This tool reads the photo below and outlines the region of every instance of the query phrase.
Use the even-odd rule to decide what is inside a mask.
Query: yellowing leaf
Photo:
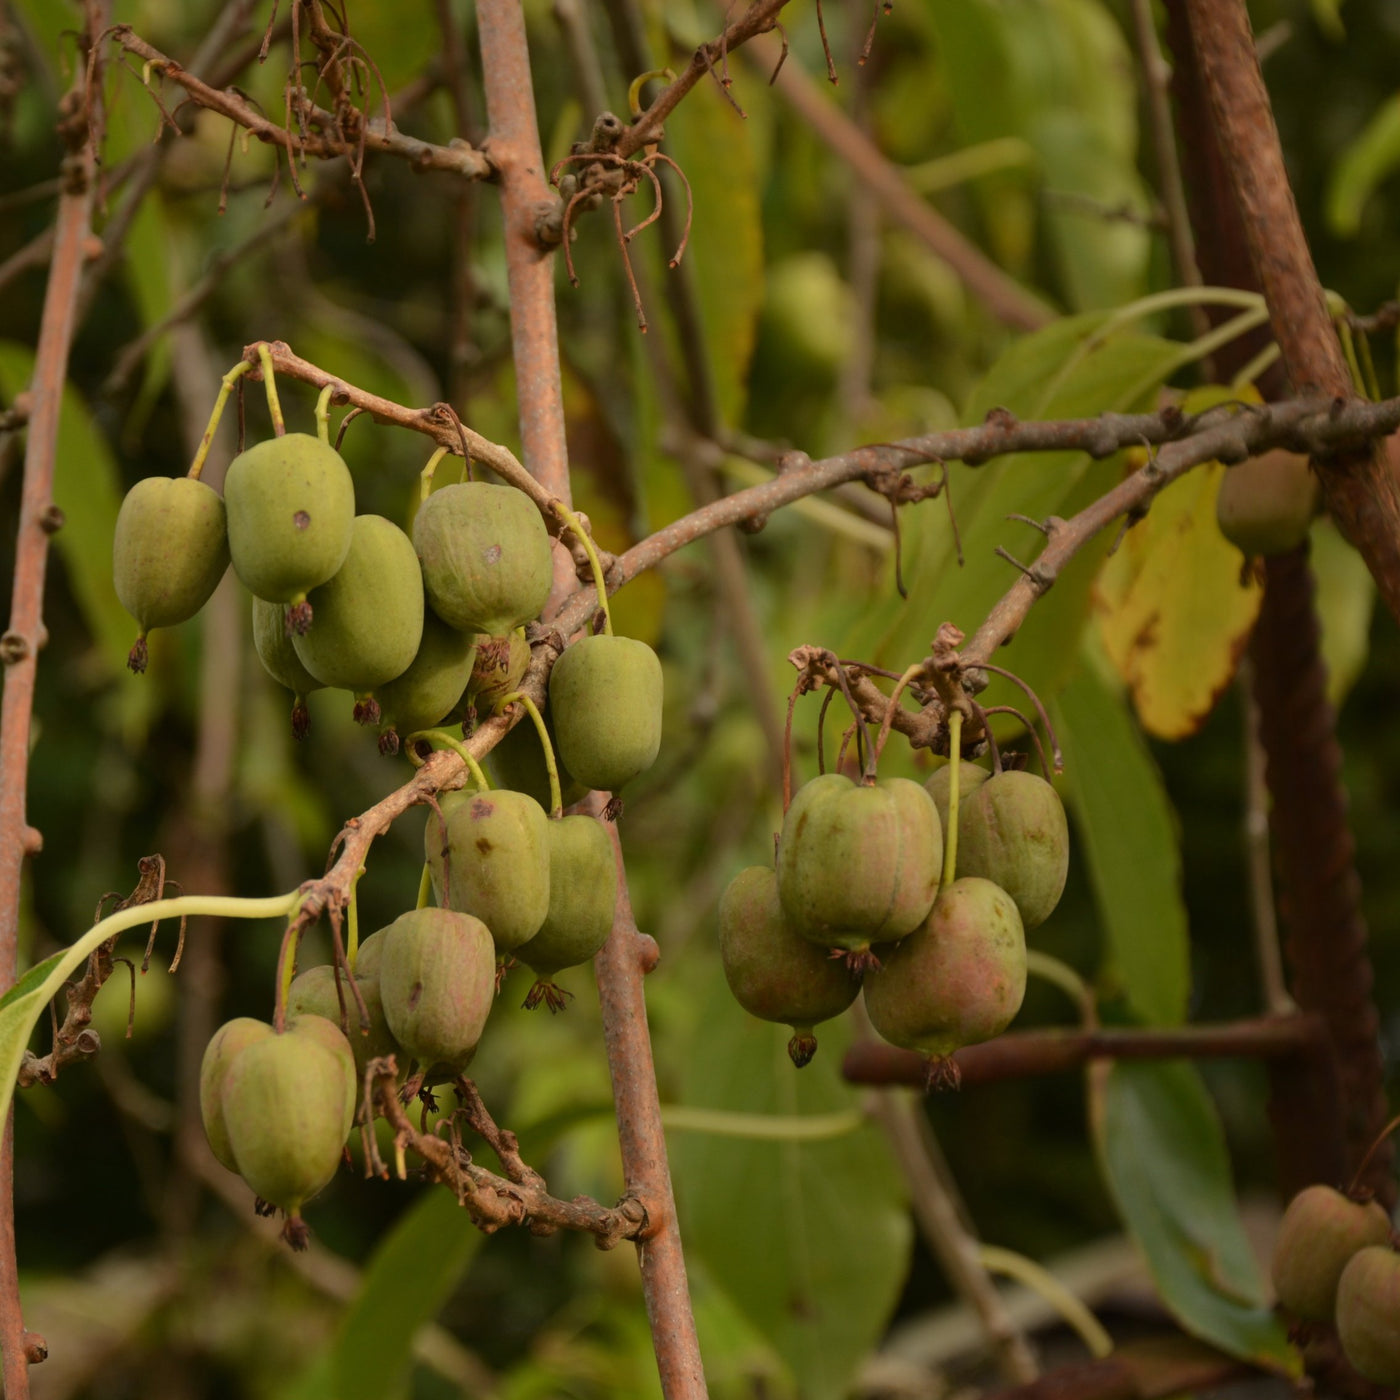
[[[1102,639],[1112,663],[1130,690],[1143,727],[1160,738],[1179,739],[1195,733],[1232,677],[1260,607],[1262,590],[1256,581],[1241,582],[1242,555],[1218,532],[1214,504],[1225,469],[1220,463],[1206,463],[1165,489],[1154,501],[1145,520],[1133,527],[1100,573],[1094,599]]]

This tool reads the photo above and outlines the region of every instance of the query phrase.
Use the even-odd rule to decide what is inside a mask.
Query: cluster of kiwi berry
[[[886,1041],[924,1054],[929,1087],[954,1087],[958,1081],[952,1051],[1000,1035],[1021,1008],[1027,974],[1025,932],[1049,916],[1061,896],[1068,868],[1068,829],[1062,804],[1050,783],[1024,770],[992,771],[954,759],[922,785],[907,779],[855,781],[839,773],[822,774],[798,789],[785,815],[774,868],[751,866],[731,881],[720,904],[720,946],[727,979],[736,999],[753,1015],[794,1028],[788,1054],[800,1069],[817,1051],[814,1027],[848,1008],[863,988],[870,1023]]]
[[[1400,1386],[1400,1241],[1384,1208],[1372,1198],[1357,1192],[1345,1194],[1327,1185],[1312,1185],[1299,1192],[1288,1205],[1281,1222],[1272,1263],[1272,1277],[1279,1302],[1298,1320],[1301,1335],[1318,1326],[1335,1326],[1344,1355],[1357,1372],[1372,1383],[1394,1389]]]
[[[371,1060],[392,1054],[404,1069],[404,1099],[461,1075],[471,1061],[506,969],[516,959],[537,973],[525,1004],[561,1010],[567,999],[553,975],[593,958],[612,929],[618,881],[611,837],[596,817],[562,812],[591,789],[615,793],[653,763],[660,746],[663,692],[661,663],[645,643],[612,635],[605,593],[595,564],[604,630],[567,646],[551,671],[546,719],[516,687],[531,657],[521,626],[538,615],[553,584],[549,534],[534,501],[515,488],[465,480],[426,495],[409,536],[383,516],[357,516],[350,471],[324,438],[287,433],[247,449],[230,464],[222,497],[196,477],[146,479],[132,488],[119,513],[114,547],[116,591],[141,628],[129,665],[144,670],[148,629],[187,621],[206,603],[229,563],[254,597],[254,642],[267,670],[294,693],[294,729],[306,728],[305,695],[320,685],[351,691],[357,720],[380,725],[383,751],[481,699],[494,711],[518,699],[534,721],[534,736],[517,725],[495,756],[496,788],[448,734],[423,735],[459,748],[473,773],[474,791],[444,793],[426,827],[426,887],[419,906],[358,944],[352,934],[343,964],[309,968],[289,984],[277,1025],[241,1017],[220,1028],[203,1057],[200,1098],[207,1135],[218,1160],[240,1173],[266,1205],[286,1212],[288,1241],[305,1242],[301,1205],[331,1180],[355,1118],[358,1087]],[[438,905],[425,904],[429,882]]]

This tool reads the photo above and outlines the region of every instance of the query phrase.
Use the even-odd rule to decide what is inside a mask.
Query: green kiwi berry
[[[720,951],[726,978],[735,997],[747,1012],[761,1019],[791,1026],[794,1032],[787,1050],[799,1069],[809,1063],[817,1048],[814,1026],[841,1013],[853,1002],[862,982],[843,959],[832,959],[828,952],[798,934],[784,914],[778,894],[776,873],[768,867],[751,867],[740,872],[726,889],[719,906]]]
[[[1002,888],[982,878],[960,878],[940,892],[926,921],[899,944],[864,981],[865,1004],[873,1027],[888,1042],[929,1056],[933,1082],[956,1085],[956,1072],[947,1059],[956,1048],[988,1040],[1002,1033],[1020,1009],[1027,981],[1027,960],[1023,926],[1015,902]]]
[[[1224,536],[1248,557],[1285,554],[1303,543],[1322,502],[1321,484],[1307,457],[1278,448],[1229,467],[1222,480],[1217,498],[1217,522]]]
[[[248,1046],[274,1033],[270,1025],[254,1018],[240,1017],[226,1023],[217,1030],[205,1050],[201,1064],[199,1091],[202,1121],[209,1144],[216,1158],[230,1171],[238,1171],[223,1119],[223,1081],[229,1066],[239,1053]]]
[[[1271,1275],[1278,1300],[1293,1314],[1308,1321],[1331,1323],[1336,1308],[1339,1281],[1349,1260],[1365,1246],[1385,1244],[1390,1234],[1390,1219],[1378,1202],[1356,1202],[1332,1187],[1316,1183],[1299,1191],[1289,1203],[1280,1222],[1271,1265]]]
[[[1400,1387],[1400,1254],[1378,1243],[1361,1248],[1346,1264],[1336,1289],[1336,1327],[1344,1354],[1358,1373],[1375,1384],[1394,1390]]]
[[[306,670],[296,652],[285,623],[286,606],[253,597],[253,636],[255,649],[267,673],[277,682],[293,693],[292,732],[299,740],[310,732],[310,717],[305,698],[311,691],[322,688],[322,684]]]
[[[614,851],[606,828],[592,816],[576,815],[547,822],[549,861],[549,904],[544,922],[536,935],[516,949],[516,956],[539,975],[523,1003],[528,1010],[545,1001],[553,1012],[561,1009],[569,997],[551,981],[554,973],[590,960],[606,942],[612,927],[616,904],[617,882]]]
[[[545,921],[550,901],[549,821],[540,805],[524,794],[494,789],[441,802],[443,817],[430,816],[425,831],[425,853],[435,894],[442,907],[476,916],[488,926],[499,953],[512,951],[536,936]]]
[[[152,628],[174,626],[194,616],[209,599],[229,565],[225,502],[208,484],[193,478],[148,477],[136,483],[125,497],[118,514],[113,541],[113,572],[115,589],[123,607],[134,617],[141,629],[128,657],[128,666],[137,674],[145,670],[147,660],[146,635]]]
[[[358,1084],[370,1059],[399,1053],[399,1047],[390,1032],[384,1015],[375,958],[372,972],[365,969],[363,959],[357,961],[354,977],[369,1017],[368,1031],[361,1026],[357,1003],[342,970],[338,992],[335,970],[330,963],[307,968],[294,979],[288,992],[287,1007],[289,1014],[319,1016],[339,1027],[342,1021],[341,1000],[343,995],[346,1037],[352,1051]],[[373,940],[367,940],[361,947],[362,954]]]
[[[1025,929],[1037,928],[1057,906],[1068,874],[1069,834],[1063,804],[1050,783],[1032,773],[1008,770],[990,777],[976,788],[960,806],[956,875],[984,877],[1000,886],[1016,901]]]
[[[858,955],[851,964],[855,970],[870,963],[869,945],[901,939],[923,923],[934,901],[942,866],[942,832],[934,801],[921,785],[901,778],[859,786],[841,774],[826,774],[809,781],[794,796],[783,823],[777,862],[777,885],[783,909],[797,932],[824,948],[841,948]]]
[[[951,763],[938,768],[925,782],[924,786],[933,799],[939,814],[941,831],[947,834],[948,828],[949,801],[951,782]],[[959,807],[975,791],[993,775],[989,770],[977,764],[964,760],[959,763]]]
[[[652,765],[660,749],[663,703],[663,672],[655,652],[643,642],[617,635],[587,636],[570,645],[556,661],[549,679],[549,698],[561,760],[578,781],[593,789],[615,792]]]
[[[537,616],[547,600],[553,579],[551,546],[543,518],[529,497],[513,487],[477,482],[451,484],[432,493],[420,507],[413,525],[413,542],[420,558],[430,606],[445,623],[459,630],[499,637]]]
[[[307,434],[289,434],[256,444],[237,456],[229,466],[224,486],[230,552],[235,571],[249,591],[266,601],[290,605],[289,621],[293,631],[303,634],[311,624],[312,610],[307,601],[308,592],[329,580],[340,568],[350,547],[355,504],[353,482],[343,459],[330,446]]]
[[[404,736],[439,724],[457,707],[470,681],[477,652],[476,637],[448,627],[429,610],[424,612],[422,636],[415,658],[401,675],[379,686],[374,693],[381,710],[379,749],[386,754],[396,753]]]
[[[472,915],[429,906],[402,915],[384,930],[377,968],[385,1019],[396,1040],[431,1073],[447,1076],[464,1071],[473,1056],[495,997],[495,949],[487,925]]]
[[[351,690],[356,696],[355,718],[361,723],[378,724],[381,710],[370,692],[406,672],[418,651],[423,632],[424,604],[422,577],[411,542],[401,529],[382,516],[367,515],[354,518],[351,546],[339,571],[308,596],[316,617],[315,628],[293,639],[295,650],[306,670],[324,685]]]

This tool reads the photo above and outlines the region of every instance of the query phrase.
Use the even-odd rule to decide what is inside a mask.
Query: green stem
[[[347,937],[345,948],[347,967],[353,977],[355,967],[359,942],[359,929],[357,895],[357,889],[360,878],[365,874],[365,866],[360,866],[351,882],[347,911]]]
[[[676,1105],[661,1105],[661,1119],[664,1127],[674,1131],[692,1131],[739,1138],[788,1142],[817,1141],[849,1134],[865,1125],[866,1115],[858,1109],[826,1114],[797,1116],[753,1114]]]
[[[430,866],[425,862],[422,871],[415,905],[415,909],[423,909],[428,905],[432,890]]]
[[[877,768],[890,733],[894,714],[900,697],[907,686],[922,673],[922,663],[913,664],[899,677],[889,698],[888,704],[874,747],[874,762]]]
[[[510,704],[520,702],[532,719],[542,746],[549,782],[551,804],[550,817],[555,820],[562,816],[562,795],[555,756],[545,723],[533,700],[522,691],[515,691],[502,698],[498,703],[498,712]]]
[[[315,410],[315,415],[319,440],[325,445],[330,445],[329,430],[329,408],[335,385],[329,382],[323,388],[318,397]]]
[[[242,360],[223,376],[219,393],[192,463],[187,474],[191,479],[199,479],[228,399],[237,381],[252,368],[250,361]]]
[[[285,435],[286,430],[275,381],[275,373],[270,347],[263,341],[258,346],[258,354],[263,376],[269,412],[275,436],[280,437]]]
[[[463,760],[479,790],[490,791],[490,785],[476,759],[459,740],[444,731],[434,729],[415,732],[402,742],[416,766],[421,766],[421,761],[416,758],[413,741],[423,738],[430,742],[452,749]]]
[[[1280,356],[1281,352],[1277,342],[1270,342],[1237,372],[1232,381],[1232,388],[1238,389],[1256,382]]]
[[[0,1000],[0,1122],[4,1119],[12,1102],[16,1079],[30,1035],[52,998],[99,946],[127,929],[169,918],[204,915],[220,918],[262,919],[291,917],[300,905],[303,894],[299,891],[260,900],[227,896],[193,895],[136,905],[107,917],[85,932],[76,942],[27,971]]]
[[[988,1271],[1012,1278],[1040,1296],[1081,1338],[1094,1357],[1103,1358],[1113,1351],[1112,1339],[1087,1306],[1064,1285],[1055,1275],[1038,1263],[1011,1250],[978,1242],[976,1248],[980,1263]]]
[[[1086,1025],[1094,1025],[1097,1020],[1095,999],[1091,987],[1076,970],[1061,960],[1038,950],[1028,949],[1027,954],[1027,972],[1056,986],[1074,1001],[1080,1012],[1081,1021]]]
[[[427,464],[420,474],[420,503],[426,501],[431,493],[434,476],[437,468],[442,459],[448,454],[449,449],[445,447],[439,447],[430,457]]]
[[[939,891],[947,890],[955,879],[959,814],[960,760],[961,731],[963,717],[960,710],[953,708],[948,716],[949,738],[949,762],[950,776],[948,810],[948,830],[944,836],[944,859]]]
[[[604,619],[604,630],[606,635],[612,635],[612,625],[608,594],[602,568],[593,542],[574,513],[557,498],[551,504],[552,509],[560,516],[580,543],[588,558]]]
[[[1344,318],[1334,321],[1351,377],[1354,391],[1359,395],[1364,393],[1364,381],[1356,352],[1354,336],[1349,323]]]
[[[1358,350],[1366,396],[1377,402],[1383,397],[1369,342],[1369,336],[1362,331],[1357,340]]]
[[[274,1008],[273,1025],[278,1034],[284,1033],[286,1022],[286,1006],[291,985],[296,973],[296,959],[300,941],[301,931],[294,916],[289,922],[282,939],[277,968],[277,989]]]

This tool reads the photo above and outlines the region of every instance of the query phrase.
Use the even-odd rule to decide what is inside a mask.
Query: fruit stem
[[[420,737],[435,741],[452,749],[465,763],[479,791],[490,791],[490,785],[476,759],[463,744],[452,736],[440,730],[426,730],[412,735],[405,743],[407,749],[416,766],[421,766],[421,760],[417,759],[412,741]]]
[[[431,892],[431,874],[430,867],[425,861],[421,874],[415,906],[416,910],[427,907]]]
[[[551,819],[559,819],[562,815],[562,796],[555,756],[544,721],[532,699],[522,691],[515,691],[502,698],[499,704],[499,711],[513,703],[519,702],[526,710],[533,722],[543,750],[544,760],[548,775],[551,804],[549,815]]]
[[[1347,1196],[1354,1199],[1360,1183],[1364,1178],[1367,1166],[1375,1152],[1400,1125],[1400,1115],[1388,1122],[1368,1148],[1357,1168],[1347,1192]]]
[[[950,777],[948,807],[948,830],[944,835],[944,859],[939,892],[949,889],[955,878],[959,816],[962,711],[952,708],[948,717],[949,739],[949,761]]]
[[[998,1273],[1013,1279],[1037,1294],[1059,1314],[1063,1321],[1079,1335],[1094,1357],[1101,1358],[1113,1352],[1113,1340],[1090,1310],[1048,1270],[1031,1259],[1007,1249],[978,1242],[975,1247],[981,1266],[990,1273]]]
[[[296,969],[296,956],[301,931],[299,917],[294,913],[284,933],[278,958],[277,985],[273,1023],[276,1033],[281,1034],[286,1030],[286,1003]]]
[[[874,763],[877,767],[890,734],[894,715],[900,697],[905,688],[922,673],[922,663],[916,663],[905,670],[898,679],[890,696],[886,711],[879,730],[874,748]]]
[[[325,385],[318,397],[315,409],[318,437],[322,444],[329,446],[329,407],[336,385],[332,382]]]
[[[661,1108],[661,1121],[668,1130],[697,1132],[711,1135],[751,1140],[785,1142],[824,1141],[847,1135],[864,1127],[869,1120],[864,1110],[857,1108],[822,1114],[795,1115],[779,1114],[773,1115],[711,1109],[687,1105],[663,1104]]]
[[[233,389],[242,376],[252,368],[250,362],[242,360],[223,376],[219,393],[192,463],[187,473],[191,479],[199,479],[228,399]]]
[[[604,635],[612,635],[612,626],[608,594],[603,571],[593,542],[577,517],[563,502],[556,499],[551,502],[551,507],[565,523],[583,548],[588,558],[604,619]]]
[[[1082,1024],[1086,1027],[1092,1027],[1097,1024],[1096,1002],[1090,986],[1076,970],[1060,959],[1035,949],[1027,949],[1027,974],[1037,976],[1061,989],[1078,1007]]]
[[[275,437],[285,436],[286,430],[275,381],[275,372],[270,348],[266,342],[259,342],[257,349],[263,377],[269,412]]]
[[[347,969],[353,978],[357,955],[359,939],[359,931],[357,893],[358,882],[365,872],[365,867],[361,864],[351,881],[347,909],[347,936],[345,949]]]
[[[426,502],[431,493],[434,477],[437,467],[443,458],[448,455],[449,449],[445,447],[439,447],[430,457],[427,464],[420,474],[420,502]]]

